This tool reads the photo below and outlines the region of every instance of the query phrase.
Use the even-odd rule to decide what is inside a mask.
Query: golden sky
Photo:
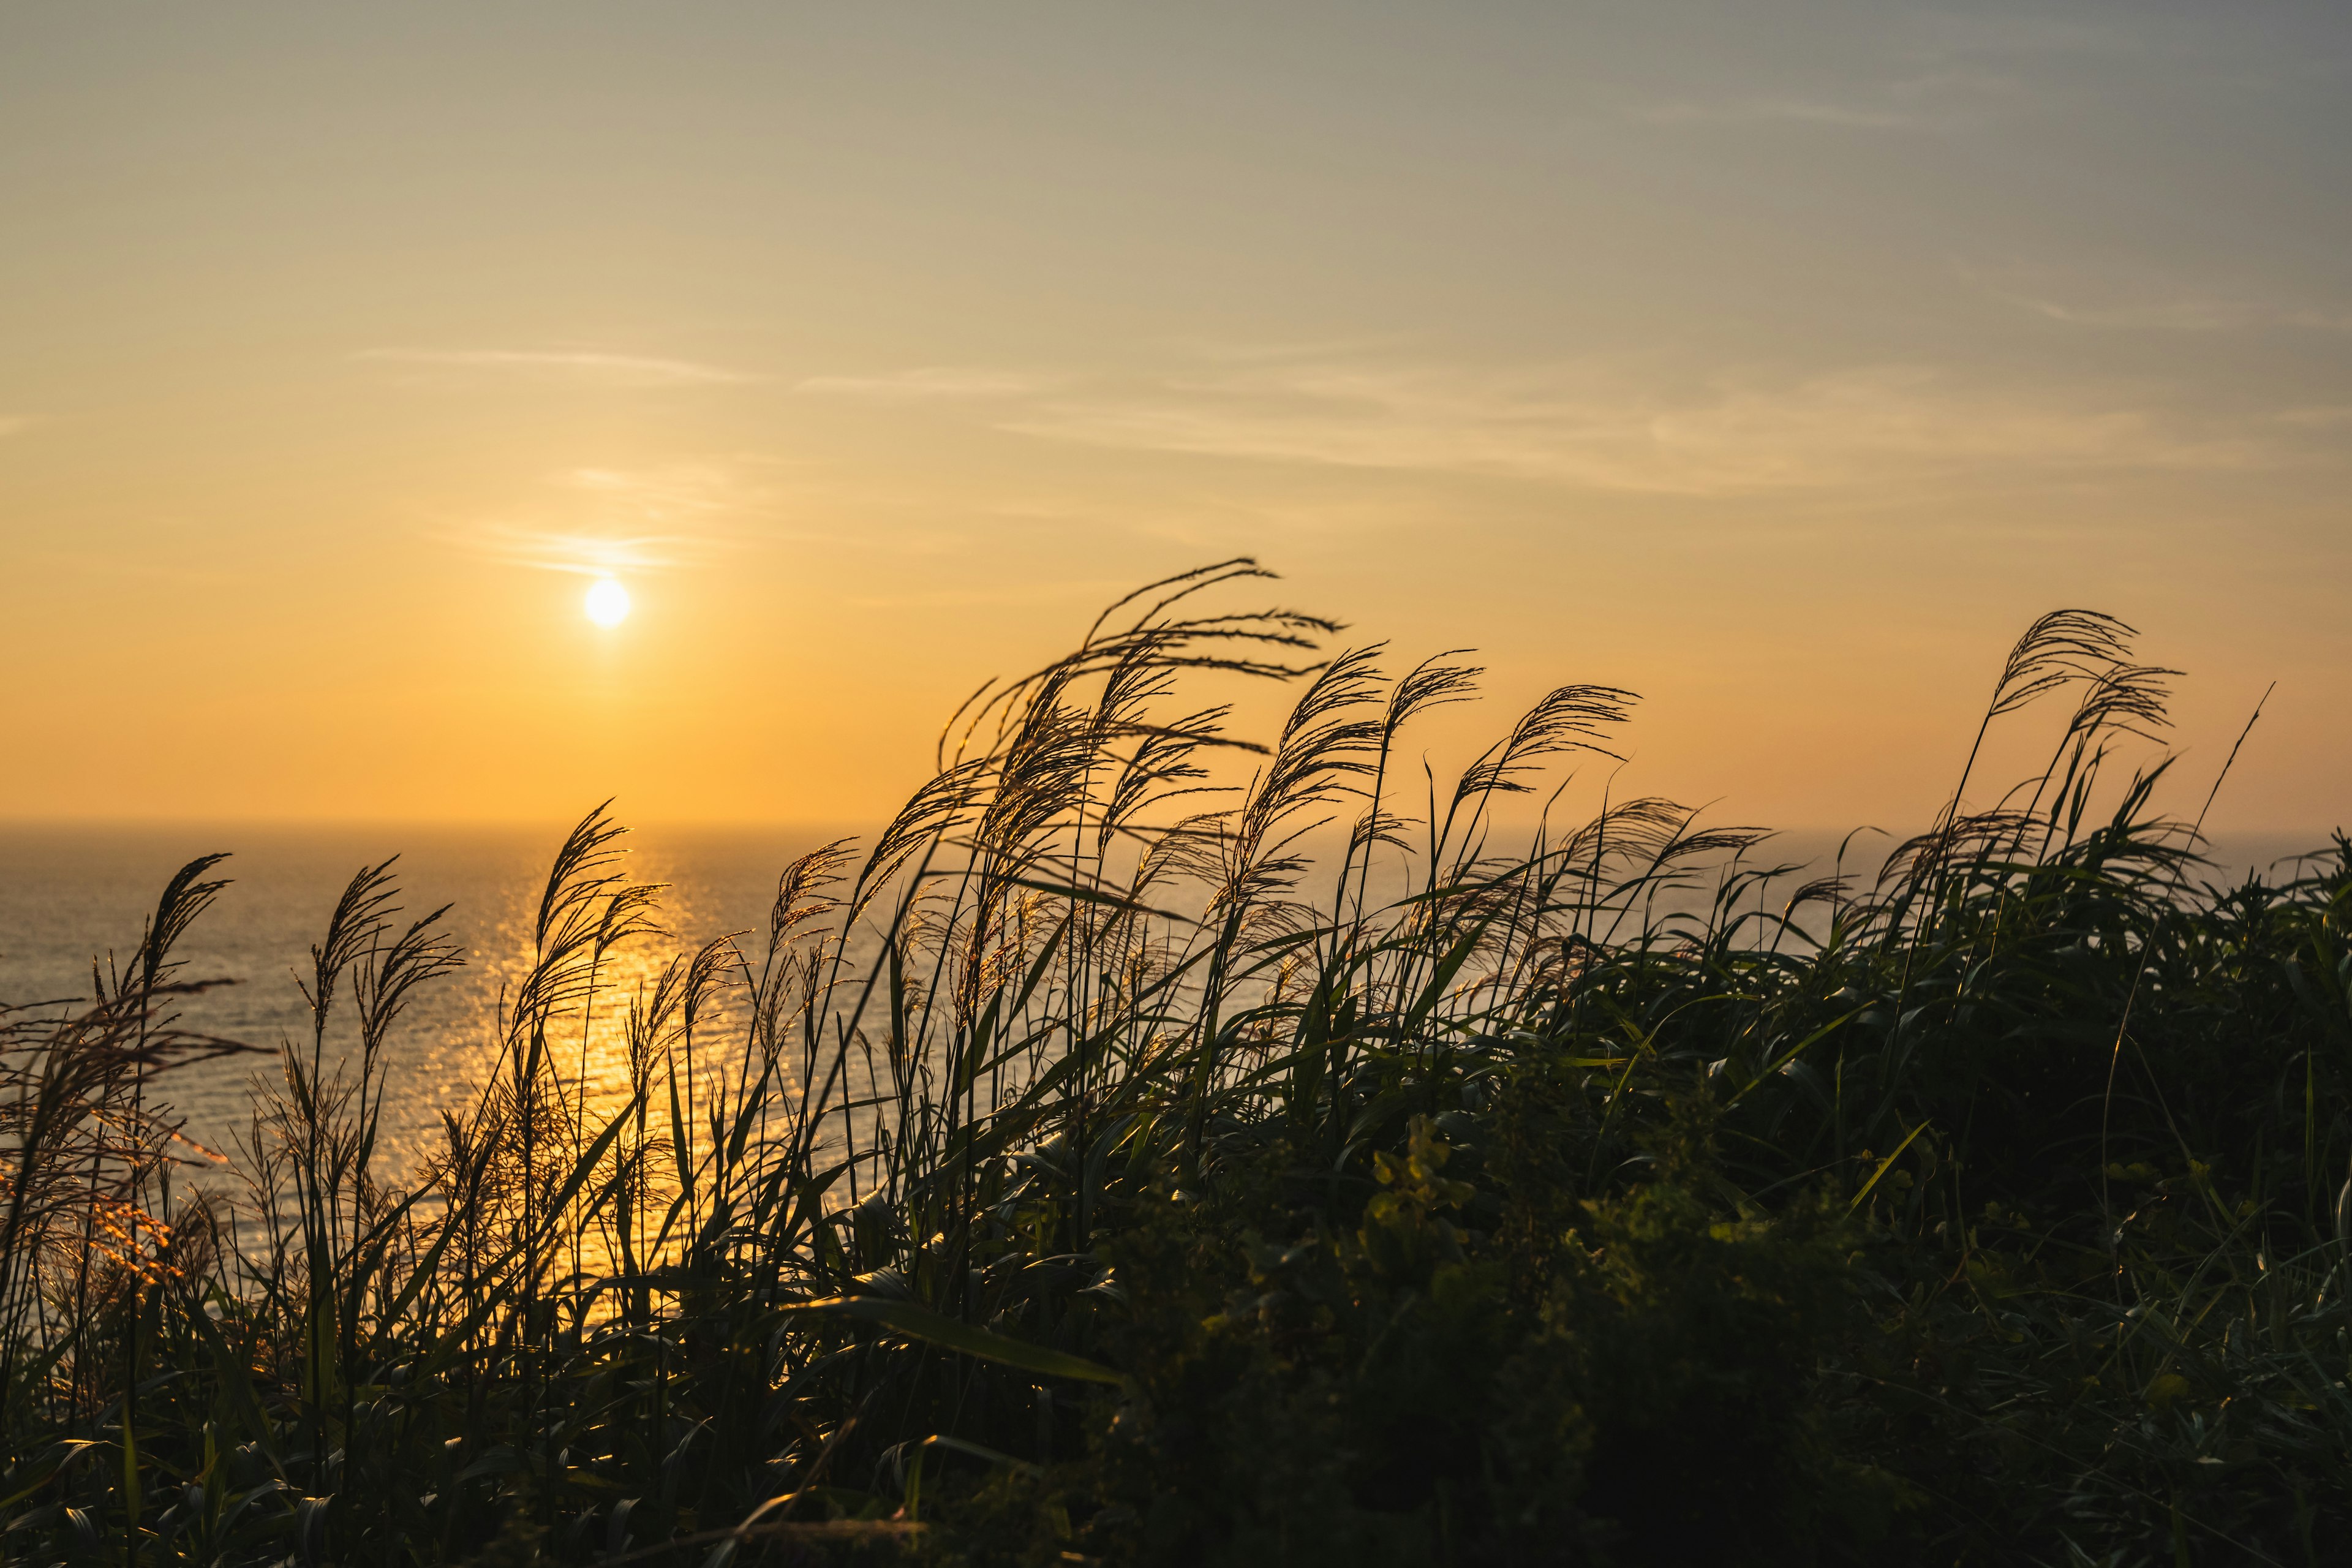
[[[939,721],[982,675],[1033,667],[1133,583],[1240,552],[1284,573],[1277,596],[1415,653],[1476,646],[1495,702],[1432,733],[1441,752],[1561,679],[1641,690],[1630,780],[1743,819],[1804,826],[1920,820],[1950,782],[2002,651],[2033,613],[2075,603],[2137,623],[2147,658],[2185,668],[2179,739],[2197,799],[2266,685],[2279,686],[2214,818],[2222,828],[2312,830],[2342,821],[2352,764],[2352,14],[2336,5],[571,4],[10,5],[0,11],[0,718],[9,742],[0,817],[563,819],[608,794],[638,821],[866,820],[919,780]],[[625,584],[635,613],[607,631],[581,613],[593,568]]]

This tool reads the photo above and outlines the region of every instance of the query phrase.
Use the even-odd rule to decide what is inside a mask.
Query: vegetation
[[[387,1563],[411,1561],[1470,1563],[2326,1562],[2351,1540],[2352,841],[2276,885],[2203,886],[2194,830],[2155,815],[2163,768],[2113,781],[2113,742],[2161,726],[2167,672],[2135,664],[2120,623],[2072,610],[2036,622],[2000,672],[1987,726],[2032,707],[2066,719],[2052,764],[1990,813],[1950,805],[1873,879],[1791,882],[1753,834],[1638,798],[1502,853],[1493,813],[1579,756],[1601,758],[1631,695],[1591,686],[1553,691],[1450,788],[1397,765],[1415,716],[1469,696],[1476,671],[1439,659],[1392,679],[1311,616],[1196,608],[1255,569],[1237,562],[1161,584],[1113,607],[1070,658],[978,696],[949,728],[939,772],[871,847],[832,845],[788,867],[762,940],[684,954],[639,994],[613,995],[612,955],[656,937],[656,891],[620,878],[612,823],[593,813],[558,854],[493,1076],[405,1191],[380,1180],[375,1144],[402,1003],[458,959],[432,918],[401,923],[388,862],[354,878],[310,966],[311,1037],[280,1050],[228,1194],[174,1183],[171,1071],[230,1046],[179,1028],[173,944],[222,885],[199,860],[167,888],[133,963],[77,1007],[6,1013],[0,1121],[0,1542],[23,1562]],[[1289,680],[1300,694],[1276,740],[1253,755],[1194,686]],[[593,1010],[625,1020],[626,1089],[598,1090],[581,1047]],[[1301,835],[1328,820],[1345,847],[1312,860]]]

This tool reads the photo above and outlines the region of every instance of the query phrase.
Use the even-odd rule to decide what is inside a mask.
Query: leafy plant
[[[1503,850],[1496,812],[1553,765],[1607,750],[1631,693],[1563,686],[1416,805],[1392,763],[1416,717],[1473,694],[1477,670],[1444,658],[1393,678],[1317,616],[1207,607],[1265,573],[1235,561],[1154,584],[1112,606],[1069,657],[977,694],[947,726],[935,774],[869,847],[831,844],[785,868],[766,931],[680,954],[630,996],[614,980],[618,955],[658,941],[658,891],[621,875],[616,824],[592,812],[558,851],[488,1077],[407,1185],[380,1174],[381,1110],[404,1005],[458,960],[434,917],[401,922],[390,861],[358,873],[311,958],[309,1038],[286,1047],[237,1155],[243,1190],[174,1188],[169,1072],[233,1045],[179,1030],[172,944],[220,887],[208,858],[174,879],[127,974],[99,977],[91,1002],[12,1010],[0,1026],[0,1510],[12,1552],[47,1562],[784,1561],[1465,1563],[2320,1561],[2352,1521],[2344,1343],[2352,1159],[2352,840],[2279,884],[2200,885],[2196,828],[2156,815],[2164,766],[2112,780],[2117,746],[2161,729],[2167,672],[2134,663],[2129,627],[2072,609],[2037,622],[2003,664],[1984,727],[2068,702],[2050,763],[1988,811],[1969,803],[1977,752],[1934,822],[1865,887],[1757,861],[1767,836],[1636,798]],[[1270,742],[1232,734],[1231,687],[1273,680],[1299,694]],[[600,1018],[620,1041],[609,1082],[589,1052]]]

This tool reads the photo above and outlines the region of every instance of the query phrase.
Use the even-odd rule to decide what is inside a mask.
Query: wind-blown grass
[[[593,812],[557,853],[495,1071],[405,1191],[376,1175],[384,1051],[406,999],[459,960],[433,917],[400,921],[389,862],[358,873],[311,959],[310,1038],[285,1046],[238,1155],[242,1194],[175,1186],[170,1071],[233,1045],[179,1030],[172,944],[221,886],[200,860],[168,888],[132,966],[80,1004],[1,1015],[0,1516],[16,1558],[142,1563],[842,1560],[913,1555],[949,1562],[2325,1561],[2352,1523],[2346,1346],[2352,1234],[2352,842],[2277,885],[2204,886],[2195,829],[2155,815],[2164,767],[2110,782],[2116,740],[2161,731],[2168,672],[2134,663],[2127,626],[2081,610],[2044,616],[2004,664],[1984,724],[2066,703],[2052,762],[1990,811],[1968,808],[1976,753],[1932,826],[1864,886],[1752,862],[1765,837],[1642,798],[1501,848],[1496,811],[1581,754],[1607,757],[1631,693],[1561,687],[1447,787],[1396,765],[1416,717],[1472,695],[1477,671],[1446,657],[1393,677],[1318,617],[1202,607],[1263,573],[1228,562],[1122,600],[1066,659],[974,695],[944,732],[938,773],[871,846],[829,845],[785,868],[767,931],[682,954],[637,994],[614,995],[614,953],[657,939],[657,891],[621,877],[613,822]],[[1280,733],[1250,745],[1200,683],[1295,683]],[[600,1098],[577,1047],[588,1009],[625,1009],[627,1094]]]

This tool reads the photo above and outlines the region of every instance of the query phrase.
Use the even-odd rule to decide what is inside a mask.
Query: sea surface
[[[449,905],[442,924],[465,950],[465,966],[418,992],[390,1043],[382,1142],[383,1170],[397,1180],[437,1143],[442,1113],[466,1105],[497,1059],[502,997],[530,966],[537,907],[567,824],[536,829],[389,826],[260,827],[248,824],[228,827],[0,825],[0,1003],[15,1005],[88,1002],[94,964],[129,963],[162,890],[176,868],[203,853],[230,852],[209,875],[230,883],[177,947],[181,979],[233,982],[180,1003],[182,1026],[265,1048],[173,1070],[162,1087],[193,1142],[228,1153],[249,1126],[256,1079],[279,1076],[277,1050],[310,1040],[310,1015],[301,987],[335,903],[356,871],[394,856],[401,922]],[[620,1004],[674,955],[732,932],[756,932],[744,944],[758,957],[781,869],[796,855],[840,835],[835,828],[632,831],[614,870],[635,881],[665,883],[657,916],[665,934],[624,948],[608,970],[614,1004],[584,1033],[593,1079],[619,1077]],[[331,1020],[330,1057],[352,1031],[348,995]]]
[[[385,1173],[397,1180],[436,1146],[442,1112],[466,1105],[497,1058],[501,998],[530,963],[533,916],[565,824],[538,827],[55,826],[0,824],[0,1005],[68,1004],[90,997],[92,964],[129,960],[167,879],[193,857],[226,849],[232,856],[212,874],[230,883],[178,949],[183,978],[235,982],[184,1000],[184,1026],[275,1050],[309,1038],[310,1015],[299,983],[341,891],[356,870],[393,856],[405,918],[449,904],[446,925],[466,950],[466,966],[417,997],[391,1045],[381,1153]],[[670,956],[731,932],[754,932],[745,942],[756,959],[780,872],[791,858],[850,829],[813,825],[756,829],[644,829],[628,834],[619,870],[635,880],[667,884],[659,911],[666,936],[633,945],[612,969],[617,999],[651,979]],[[275,1054],[252,1054],[197,1065],[173,1073],[165,1092],[195,1144],[226,1153],[249,1124],[256,1080],[279,1073]],[[2317,834],[2220,839],[2209,853],[2232,877],[2325,844]],[[621,1073],[617,1004],[582,1034],[590,1078],[609,1087]],[[1758,854],[1769,862],[1808,860],[1825,872],[1837,843],[1828,835],[1790,834]],[[1875,868],[1875,853],[1861,845],[1848,860]]]

